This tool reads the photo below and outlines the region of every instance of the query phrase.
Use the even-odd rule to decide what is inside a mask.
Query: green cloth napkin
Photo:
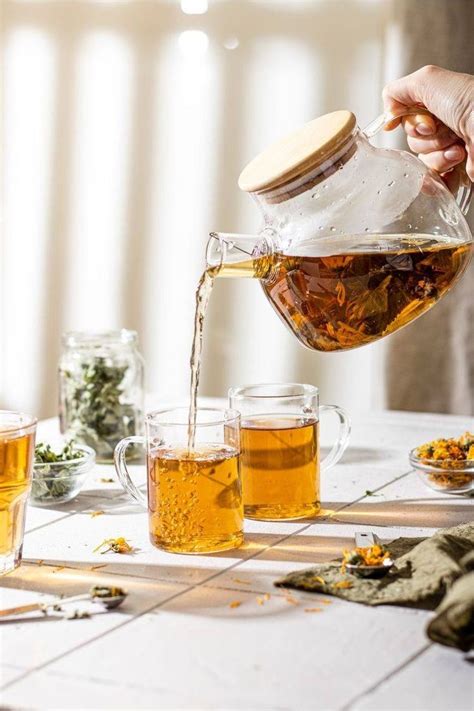
[[[443,601],[438,610],[439,614],[430,624],[429,634],[432,639],[464,649],[468,639],[472,641],[474,616],[474,590],[472,584],[473,572],[466,573],[466,566],[470,566],[470,555],[474,550],[474,522],[452,528],[441,530],[428,539],[400,538],[387,545],[395,562],[394,566],[384,578],[378,580],[362,579],[348,573],[341,572],[340,563],[331,563],[291,573],[274,584],[279,587],[287,587],[332,595],[348,600],[369,605],[395,604],[434,610]],[[449,588],[451,593],[443,600]],[[452,585],[459,579],[458,585]]]
[[[429,624],[427,628],[427,635],[434,641],[449,646],[456,647],[464,651],[468,651],[474,647],[474,550],[462,558],[461,566],[467,572],[456,580],[436,611],[436,616]]]

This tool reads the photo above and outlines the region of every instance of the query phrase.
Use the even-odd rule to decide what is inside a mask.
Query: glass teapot
[[[426,311],[449,290],[466,269],[471,256],[473,239],[463,214],[469,206],[471,184],[462,170],[451,176],[451,184],[458,178],[455,198],[441,179],[415,156],[405,151],[375,148],[368,140],[397,116],[384,113],[363,130],[357,126],[354,114],[348,111],[337,111],[317,118],[275,144],[252,160],[240,175],[239,186],[253,196],[263,215],[263,226],[258,236],[211,232],[207,250],[207,268],[215,277],[259,277],[266,296],[284,322],[304,346],[321,351],[345,350],[372,342],[399,329]],[[403,112],[419,114],[422,110],[415,108]]]

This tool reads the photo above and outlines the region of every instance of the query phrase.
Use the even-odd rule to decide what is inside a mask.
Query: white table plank
[[[456,496],[434,492],[423,483],[414,471],[406,476],[377,491],[377,496],[366,496],[362,501],[352,504],[341,511],[336,511],[333,517],[335,521],[346,523],[385,526],[409,526],[433,528],[452,527],[468,522],[473,519],[474,499],[466,496]]]
[[[32,531],[25,539],[24,554],[26,559],[33,561],[39,550],[48,564],[88,567],[99,564],[107,564],[107,572],[192,584],[202,582],[224,569],[237,564],[242,560],[256,554],[275,542],[304,527],[305,523],[288,523],[282,522],[266,523],[247,521],[245,525],[246,542],[241,548],[210,556],[192,556],[171,554],[155,548],[149,541],[147,514],[135,504],[129,502],[117,504],[116,500],[104,503],[103,499],[96,503],[104,508],[106,514],[92,517],[90,512],[81,511],[71,517],[62,519],[36,531]],[[137,550],[134,555],[120,556],[112,552],[102,554],[93,550],[105,539],[124,536]]]
[[[186,590],[187,586],[165,582],[139,580],[108,575],[102,571],[80,571],[69,569],[58,570],[54,567],[25,565],[9,576],[6,582],[8,586],[0,589],[0,606],[4,608],[39,601],[56,600],[58,588],[65,595],[74,595],[86,592],[94,585],[118,585],[126,589],[129,594],[122,606],[116,610],[106,612],[101,605],[94,603],[77,603],[64,608],[65,612],[77,610],[90,612],[91,619],[69,620],[59,614],[51,613],[46,617],[40,612],[32,612],[21,618],[0,620],[2,648],[6,651],[4,661],[21,662],[21,666],[30,669],[43,665],[118,626],[171,597]]]
[[[237,570],[224,571],[206,584],[212,586],[241,590],[248,590],[273,593],[277,590],[274,585],[275,581],[292,571],[307,568],[317,564],[330,561],[340,556],[341,551],[354,545],[354,532],[373,531],[384,541],[389,541],[401,536],[420,537],[434,533],[436,529],[414,528],[389,528],[344,524],[325,521],[309,526],[304,530],[261,552],[250,560],[242,562]]]
[[[348,698],[377,681],[426,644],[422,629],[423,612],[404,616],[401,625],[399,611],[392,608],[373,610],[348,603],[328,606],[320,613],[305,613],[309,607],[289,605],[282,597],[274,597],[263,606],[258,605],[254,594],[241,592],[238,597],[243,604],[233,610],[228,605],[237,598],[229,592],[201,586],[158,608],[156,613],[146,615],[51,664],[48,671],[86,679],[90,675],[112,684],[120,667],[120,682],[129,685],[141,685],[146,692],[154,691],[154,705],[158,708],[236,708],[249,709],[300,708],[337,708]],[[5,703],[21,703],[21,696],[13,689],[5,695]],[[363,658],[354,638],[365,639]]]
[[[471,664],[456,650],[436,645],[432,645],[410,664],[350,705],[351,711],[392,711],[395,707],[411,711],[418,711],[423,708],[431,711],[444,711],[448,708],[454,711],[472,711],[474,703],[474,677]]]

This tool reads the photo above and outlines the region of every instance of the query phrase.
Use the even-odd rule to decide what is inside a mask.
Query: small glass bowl
[[[35,463],[33,469],[33,477],[29,501],[33,506],[44,507],[67,502],[74,498],[80,491],[90,471],[95,463],[95,450],[85,445],[79,445],[74,448],[84,453],[82,457],[66,461],[47,463]]]
[[[409,455],[409,461],[421,479],[430,489],[447,494],[465,494],[474,491],[474,460],[456,460],[452,459],[440,460],[436,460],[420,459],[416,453],[417,449],[413,449]]]

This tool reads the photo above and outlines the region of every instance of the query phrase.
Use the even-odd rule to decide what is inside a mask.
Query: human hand
[[[467,158],[466,169],[470,180],[474,182],[474,76],[450,71],[436,66],[428,65],[411,74],[389,83],[383,92],[385,110],[395,112],[407,107],[417,106],[428,110],[433,116],[422,113],[393,120],[386,129],[390,130],[402,122],[407,135],[408,145],[427,166],[442,174],[447,172]]]

